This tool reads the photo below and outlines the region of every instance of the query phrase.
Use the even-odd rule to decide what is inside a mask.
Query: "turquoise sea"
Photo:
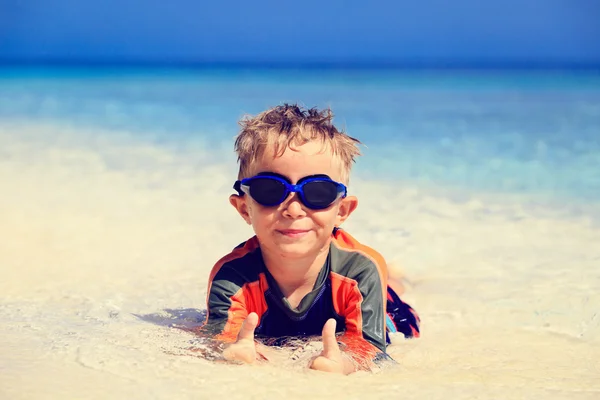
[[[0,120],[15,120],[42,123],[59,123],[82,128],[97,127],[116,132],[128,131],[154,143],[182,149],[193,143],[229,151],[239,118],[248,113],[253,114],[283,102],[298,102],[309,107],[331,107],[336,116],[335,122],[366,145],[356,170],[362,177],[413,182],[431,187],[453,188],[458,190],[533,194],[540,198],[564,201],[600,201],[600,75],[599,71],[481,70],[427,70],[360,68],[326,68],[296,69],[237,66],[233,68],[52,67],[0,68]]]

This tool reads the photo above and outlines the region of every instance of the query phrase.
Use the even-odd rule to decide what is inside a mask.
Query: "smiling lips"
[[[278,232],[284,236],[292,238],[298,238],[303,236],[310,231],[306,229],[285,229],[284,230],[280,230],[276,231]]]

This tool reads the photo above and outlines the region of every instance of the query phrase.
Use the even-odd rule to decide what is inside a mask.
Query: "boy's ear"
[[[251,225],[251,219],[248,210],[248,206],[247,206],[245,196],[240,196],[236,194],[232,194],[229,198],[230,203],[238,212],[246,222],[247,224]]]
[[[338,211],[338,214],[336,220],[336,226],[341,225],[352,213],[357,208],[358,204],[358,198],[355,196],[347,196],[341,200]]]

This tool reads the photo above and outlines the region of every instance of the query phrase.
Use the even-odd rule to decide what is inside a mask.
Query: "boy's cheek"
[[[246,220],[248,224],[255,225],[261,225],[268,224],[273,218],[273,212],[261,206],[250,202],[246,203],[247,216]]]

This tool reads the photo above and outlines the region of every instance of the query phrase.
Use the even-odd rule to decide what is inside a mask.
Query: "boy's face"
[[[320,252],[328,250],[332,232],[335,226],[339,226],[356,208],[358,202],[355,196],[348,196],[337,201],[326,209],[313,210],[305,206],[300,200],[297,193],[293,193],[279,206],[267,207],[260,205],[248,195],[241,196],[231,195],[230,201],[247,223],[251,224],[257,236],[263,252],[267,251],[271,257],[295,258],[316,257]],[[334,157],[330,148],[323,149],[321,142],[309,142],[303,145],[286,150],[281,157],[275,157],[272,149],[267,149],[263,157],[252,166],[250,177],[262,172],[276,173],[285,177],[293,184],[308,176],[324,174],[337,182],[341,182],[342,164],[338,157]]]

